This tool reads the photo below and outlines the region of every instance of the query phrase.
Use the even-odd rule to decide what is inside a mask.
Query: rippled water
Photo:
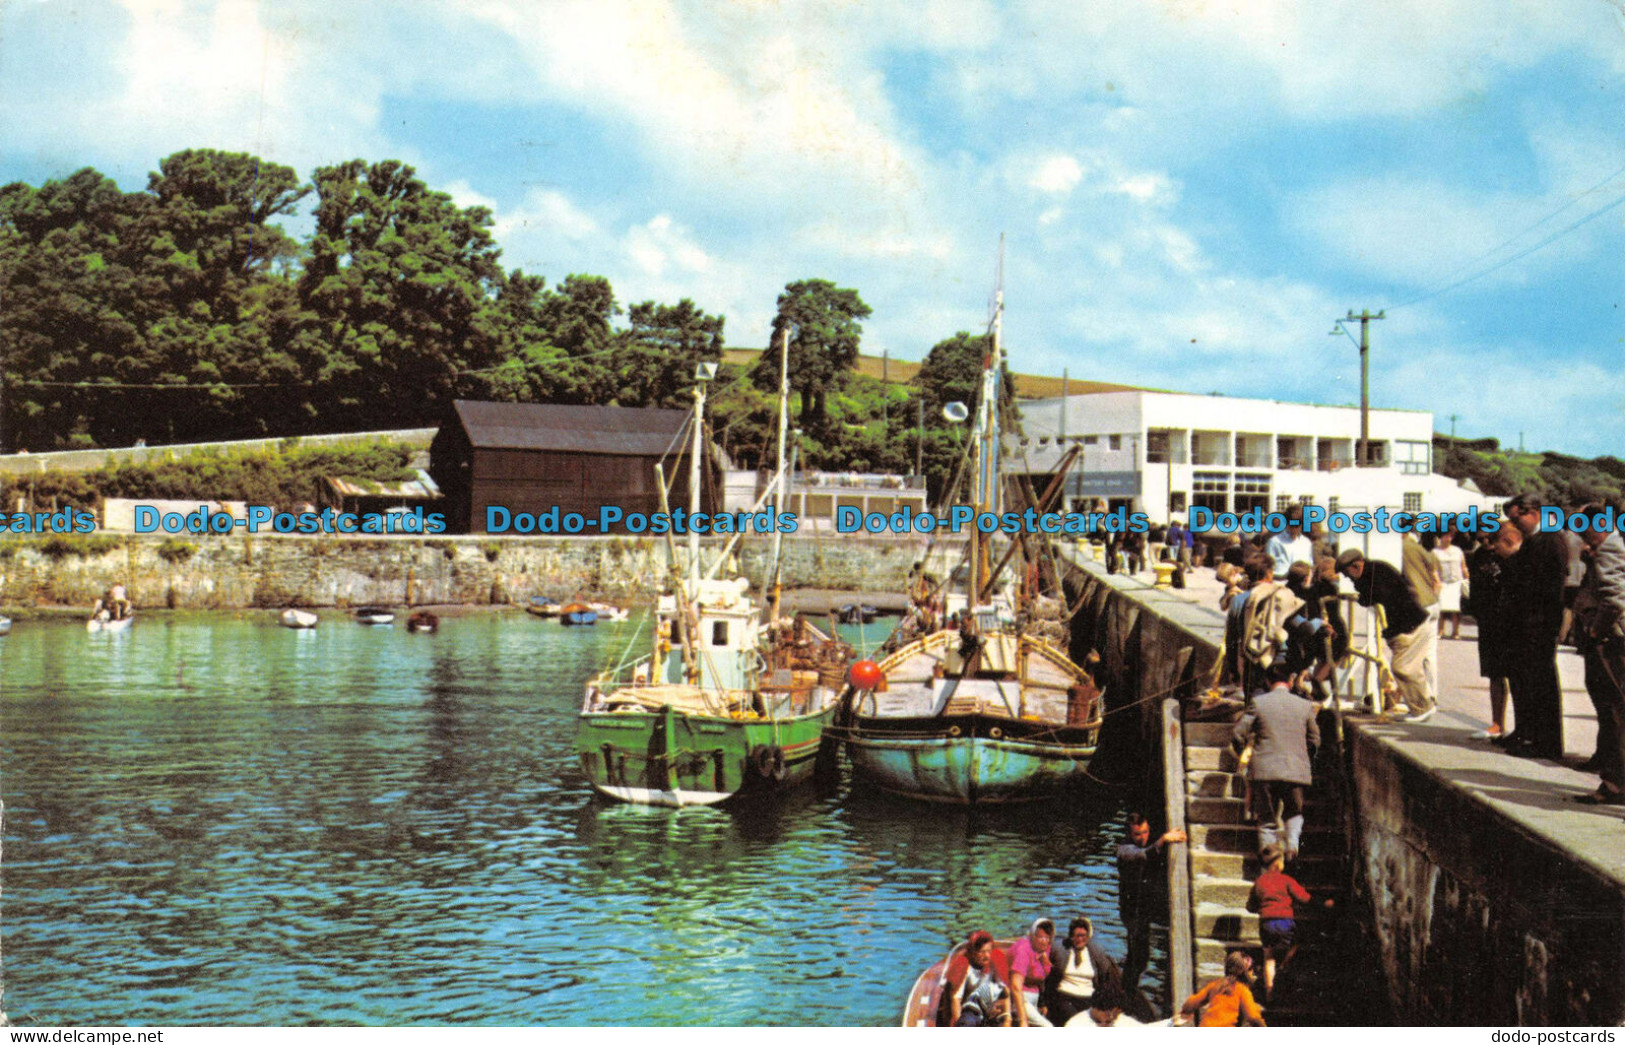
[[[13,1022],[64,1024],[895,1024],[911,981],[956,939],[980,925],[1013,936],[1037,914],[1095,916],[1111,951],[1122,954],[1111,857],[1122,807],[1113,793],[1023,810],[974,814],[840,792],[739,809],[650,810],[599,801],[572,763],[574,719],[582,681],[625,645],[628,630],[563,628],[510,613],[447,618],[437,636],[361,627],[329,614],[313,633],[281,629],[268,614],[143,616],[126,635],[89,635],[76,623],[23,623],[0,643],[0,794],[5,800],[3,887],[4,1007]]]

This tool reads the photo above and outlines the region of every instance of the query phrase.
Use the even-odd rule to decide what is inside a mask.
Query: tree
[[[991,335],[972,335],[962,330],[951,338],[941,341],[931,349],[912,381],[918,389],[929,420],[940,421],[942,408],[949,402],[960,402],[974,410],[980,394],[982,368],[992,347]]]
[[[301,333],[299,348],[312,380],[327,389],[320,411],[345,428],[420,422],[438,416],[459,385],[459,371],[483,369],[496,361],[495,346],[480,321],[503,280],[487,208],[460,208],[446,194],[429,190],[409,166],[393,160],[371,165],[357,160],[316,170],[316,229],[300,283],[301,300],[315,322]]]
[[[615,366],[621,390],[616,397],[619,405],[671,407],[683,404],[693,384],[696,365],[701,361],[720,362],[722,357],[724,317],[707,315],[686,297],[676,305],[661,305],[649,300],[629,307],[630,329],[625,333],[624,350],[617,353]]]
[[[827,395],[857,363],[862,321],[873,313],[853,289],[839,288],[827,280],[811,279],[790,283],[779,297],[768,351],[763,352],[752,373],[754,384],[763,389],[778,387],[780,371],[778,346],[785,330],[791,330],[789,357],[790,386],[801,396],[800,417],[804,428],[822,429],[826,421]]]

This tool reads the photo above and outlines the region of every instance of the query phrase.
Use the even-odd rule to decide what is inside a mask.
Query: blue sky
[[[1625,455],[1625,204],[1625,145],[1625,14],[1618,0],[1308,0],[816,3],[774,0],[684,4],[625,0],[428,0],[392,5],[334,0],[8,0],[0,49],[0,180],[40,181],[92,165],[135,191],[166,154],[192,146],[248,151],[301,171],[351,158],[407,160],[431,186],[493,209],[506,264],[558,280],[575,271],[609,276],[621,302],[688,298],[726,317],[730,345],[760,346],[784,283],[813,276],[857,288],[872,309],[864,351],[917,360],[939,339],[985,326],[1000,232],[1006,235],[1007,340],[1016,369],[1181,390],[1336,403],[1359,401],[1358,351],[1330,325],[1350,309],[1389,310],[1373,332],[1373,405],[1434,410],[1437,428],[1534,447]]]

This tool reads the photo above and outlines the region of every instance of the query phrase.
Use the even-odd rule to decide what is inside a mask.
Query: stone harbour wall
[[[1375,914],[1375,933],[1395,1014],[1406,1025],[1527,1026],[1615,1026],[1625,1019],[1625,886],[1617,877],[1522,829],[1486,803],[1356,721],[1350,729],[1357,858],[1353,881]]]
[[[0,542],[0,606],[90,606],[111,584],[123,582],[137,607],[212,609],[351,606],[365,604],[422,605],[523,603],[535,594],[564,599],[579,595],[631,600],[647,599],[660,588],[667,572],[664,540],[628,537],[355,536],[235,535],[126,536],[94,535],[77,539]],[[848,590],[901,590],[922,546],[914,541],[844,537],[786,537],[783,585]],[[771,551],[768,537],[751,537],[736,554],[741,569],[759,586],[764,580]],[[707,541],[702,557],[708,562],[722,542]]]

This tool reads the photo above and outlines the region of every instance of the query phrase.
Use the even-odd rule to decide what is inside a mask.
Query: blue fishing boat
[[[597,612],[591,607],[582,603],[571,603],[562,607],[559,614],[560,624],[567,626],[589,626],[595,624],[598,618]]]
[[[881,789],[921,800],[957,804],[1003,803],[1040,799],[1082,779],[1095,752],[1100,728],[1099,693],[1088,673],[1067,657],[1063,596],[1043,589],[1044,571],[1028,566],[1025,543],[1013,542],[995,564],[990,536],[972,527],[963,590],[924,586],[910,591],[911,606],[879,662],[854,664],[836,732],[844,742],[857,779]],[[996,297],[989,352],[984,363],[972,468],[976,511],[999,513],[1004,509],[999,475],[1002,291]],[[1040,508],[1060,490],[1056,481],[1040,500]]]

